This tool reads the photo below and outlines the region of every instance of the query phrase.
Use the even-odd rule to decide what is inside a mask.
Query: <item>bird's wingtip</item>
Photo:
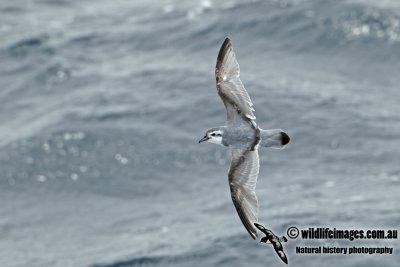
[[[230,45],[231,45],[231,40],[229,36],[226,36],[222,45],[221,44],[221,49],[226,47]]]

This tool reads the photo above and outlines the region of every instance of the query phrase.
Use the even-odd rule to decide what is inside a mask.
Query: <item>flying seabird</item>
[[[257,230],[253,223],[258,223],[258,202],[255,190],[259,169],[259,163],[258,146],[264,147],[281,148],[288,144],[290,139],[288,135],[280,129],[264,130],[258,127],[255,120],[253,104],[239,77],[240,70],[230,39],[226,38],[221,47],[218,55],[215,72],[217,92],[224,104],[227,114],[227,120],[226,125],[209,129],[206,131],[205,136],[198,142],[200,143],[205,141],[229,147],[231,154],[231,163],[228,173],[229,183],[232,200],[239,216],[243,224],[253,239],[257,238]]]

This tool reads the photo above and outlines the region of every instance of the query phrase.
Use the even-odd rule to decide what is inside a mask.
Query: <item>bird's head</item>
[[[204,142],[208,142],[217,144],[222,145],[222,141],[223,129],[219,128],[212,128],[207,130],[204,136],[200,141],[199,139],[199,143]]]

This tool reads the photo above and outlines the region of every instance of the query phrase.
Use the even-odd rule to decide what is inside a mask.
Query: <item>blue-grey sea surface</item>
[[[346,229],[400,229],[400,1],[347,0],[187,1],[118,1],[16,0],[0,1],[0,267],[35,267],[222,266],[284,266],[270,245],[259,245],[252,240],[242,225],[232,204],[226,175],[230,160],[227,148],[197,142],[208,128],[224,124],[226,117],[224,107],[216,92],[214,70],[217,53],[225,37],[230,36],[240,65],[242,80],[254,103],[258,124],[263,128],[282,128],[291,136],[291,142],[285,150],[260,149],[261,165],[257,191],[260,208],[260,222],[279,235],[285,235],[288,227],[326,227]],[[399,240],[378,240],[354,241],[293,239],[283,245],[291,266],[399,266],[400,250]],[[350,247],[364,245],[370,247],[394,247],[394,255],[296,255],[295,247],[316,245]]]

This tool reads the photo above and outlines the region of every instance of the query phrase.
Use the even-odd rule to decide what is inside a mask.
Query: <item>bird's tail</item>
[[[289,143],[290,139],[288,135],[283,131],[280,129],[273,129],[269,130],[261,130],[261,139],[260,146],[265,147],[278,148],[282,148]]]

